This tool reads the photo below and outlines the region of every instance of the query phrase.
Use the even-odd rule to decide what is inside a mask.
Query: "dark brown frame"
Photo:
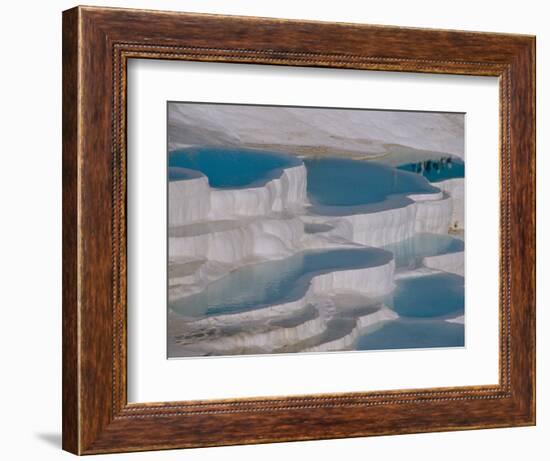
[[[535,37],[528,36],[390,27],[86,7],[79,7],[63,12],[63,448],[73,453],[84,454],[422,432],[535,425]],[[126,145],[126,63],[132,58],[206,61],[496,76],[500,79],[500,159],[501,171],[500,222],[500,383],[493,386],[485,386],[241,399],[232,400],[128,404],[126,397]]]

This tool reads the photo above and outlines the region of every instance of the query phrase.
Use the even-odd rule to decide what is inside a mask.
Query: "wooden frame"
[[[83,454],[284,441],[530,425],[535,421],[535,38],[527,36],[343,24],[85,7],[79,7],[63,12],[63,449]],[[499,385],[470,387],[214,401],[168,402],[157,404],[128,404],[126,397],[126,229],[125,214],[126,62],[131,58],[207,61],[498,76],[500,81],[500,152],[501,168],[500,223],[500,380]]]

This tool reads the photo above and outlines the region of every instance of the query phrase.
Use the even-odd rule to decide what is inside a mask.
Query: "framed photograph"
[[[63,449],[78,454],[86,454],[533,425],[535,416],[535,39],[531,36],[88,7],[77,7],[63,13]]]

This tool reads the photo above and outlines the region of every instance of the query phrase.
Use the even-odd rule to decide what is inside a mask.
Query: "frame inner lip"
[[[120,82],[119,102],[113,97],[113,114],[121,114],[114,119],[124,120],[126,116],[126,93],[123,89],[122,82],[126,82],[126,59],[169,57],[184,61],[209,61],[213,57],[223,57],[234,63],[239,63],[237,59],[240,53],[259,54],[257,64],[268,64],[274,61],[289,62],[285,65],[296,66],[292,59],[284,59],[285,55],[304,55],[298,51],[275,51],[267,49],[254,49],[199,47],[144,43],[118,42],[113,46],[113,62],[118,63],[113,74],[113,84]],[[510,175],[510,135],[510,64],[495,62],[460,61],[433,59],[398,58],[397,62],[407,62],[416,67],[406,70],[410,72],[433,72],[432,66],[454,64],[468,68],[471,66],[479,71],[483,69],[493,69],[489,74],[483,72],[477,73],[467,70],[455,69],[451,72],[441,72],[456,75],[491,75],[501,78],[501,104],[504,98],[506,103],[501,115],[501,140],[500,163],[507,179]],[[486,399],[485,392],[493,393],[497,398],[511,398],[511,377],[509,347],[503,346],[509,342],[510,330],[509,325],[503,329],[501,320],[499,363],[501,378],[497,386],[469,386],[449,392],[456,394],[464,394],[464,399]],[[242,406],[242,401],[251,401],[250,405],[271,406],[274,400],[281,398],[299,405],[304,401],[317,401],[327,394],[280,397],[276,396],[272,399],[239,398],[204,401],[158,402],[159,407],[182,409],[199,406]],[[330,67],[333,60],[345,64],[362,64],[356,69],[371,70],[379,70],[375,64],[379,61],[395,62],[397,58],[387,58],[376,56],[351,56],[344,54],[318,54],[306,52],[305,63],[316,64],[319,57],[328,58],[324,66]],[[123,413],[136,410],[150,412],[157,402],[126,402],[126,388],[119,390],[120,400],[116,396],[116,386],[113,386],[113,394]],[[501,262],[505,259],[509,261],[508,242],[510,238],[510,223],[508,218],[506,224],[501,226],[501,239],[500,251],[501,267],[510,265]],[[503,188],[501,183],[500,207],[509,216],[510,202],[508,182]],[[122,155],[126,155],[126,146],[118,146],[117,135],[120,131],[120,140],[127,131],[121,131],[120,123],[113,132],[113,144]],[[510,303],[502,301],[504,284],[501,283],[500,294],[501,300],[500,305],[501,317],[509,317]],[[368,395],[374,393],[379,394],[381,398],[397,400],[394,393],[369,391],[360,394],[366,399],[373,398]],[[331,401],[350,400],[349,393],[327,397]],[[433,389],[419,389],[419,396],[433,395]],[[113,175],[125,175],[126,171],[118,171],[117,165],[113,161]],[[453,397],[438,398],[438,401],[457,400]],[[119,253],[118,257],[125,262],[125,256]],[[205,49],[214,53],[204,55]],[[117,338],[122,339],[119,335],[114,334],[113,340]],[[115,196],[113,210],[117,209]],[[508,354],[503,354],[503,348],[508,350]],[[500,220],[505,218],[501,210]],[[501,279],[506,272],[502,268]],[[117,368],[113,358],[113,369]],[[383,404],[391,404],[395,402],[388,401]],[[117,257],[113,252],[113,262]],[[168,49],[175,51],[167,54]],[[506,125],[502,124],[506,119]],[[126,284],[126,280],[120,282]]]

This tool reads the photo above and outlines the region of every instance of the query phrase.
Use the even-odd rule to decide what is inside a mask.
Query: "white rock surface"
[[[249,327],[249,331],[243,331],[237,334],[228,335],[204,342],[204,344],[198,344],[194,347],[212,354],[214,352],[223,353],[235,350],[254,350],[258,349],[266,352],[270,352],[276,349],[291,345],[312,337],[322,332],[326,325],[325,320],[318,316],[295,326],[287,327],[267,328],[258,332],[254,330],[259,326],[252,324]]]
[[[354,242],[364,245],[375,246],[382,246],[409,238],[413,236],[415,231],[415,227],[417,204],[412,202],[411,204],[400,208],[396,208],[365,214],[357,214],[340,218],[349,224],[350,234],[350,239]]]
[[[301,108],[290,107],[170,103],[168,116],[169,150],[192,144],[243,145],[248,144],[281,144],[282,138],[287,146],[311,145],[331,148],[335,151],[348,150],[369,155],[376,155],[398,150],[395,145],[426,151],[436,151],[439,156],[444,153],[464,157],[464,114],[418,112],[363,110]]]
[[[205,175],[169,182],[169,236],[170,260],[169,297],[171,301],[202,291],[208,284],[245,265],[289,257],[301,251],[313,249],[379,247],[411,238],[418,232],[447,234],[451,226],[460,227],[464,225],[464,180],[449,180],[434,184],[441,192],[409,196],[410,200],[392,199],[393,208],[378,207],[377,211],[338,216],[315,215],[308,207],[307,188],[307,172],[304,165],[279,170],[281,175],[257,187],[226,189],[211,188]],[[185,324],[185,331],[231,332],[190,347],[171,344],[171,350],[183,355],[222,354],[235,351],[269,352],[316,337],[326,329],[327,323],[342,307],[329,301],[336,297],[354,295],[376,298],[392,292],[396,278],[443,271],[464,276],[464,252],[423,258],[423,267],[413,272],[396,274],[394,260],[374,267],[319,273],[313,276],[299,299],[288,298],[280,303],[242,312],[209,316],[196,319],[182,317],[173,312],[169,314],[175,325]],[[386,307],[373,312],[356,316],[354,324],[347,323],[342,336],[304,347],[303,351],[314,352],[349,349],[365,331],[399,317],[394,311]],[[306,309],[317,309],[318,315],[296,323],[271,328],[271,321],[285,319],[300,319]],[[460,322],[460,318],[447,320]]]
[[[173,300],[201,290],[210,282],[243,265],[284,258],[303,250],[338,248],[364,246],[383,246],[410,238],[417,232],[447,233],[452,213],[452,199],[444,193],[410,195],[412,202],[407,205],[375,212],[345,216],[325,216],[304,214],[304,206],[307,202],[306,187],[307,176],[304,166],[283,169],[281,176],[259,187],[242,189],[221,190],[209,188],[204,176],[194,179],[172,182],[170,187],[180,208],[170,206],[171,221],[187,224],[170,226],[169,237],[170,259],[174,262],[208,261],[191,276],[174,280],[170,285],[169,299]],[[387,280],[354,280],[348,287],[377,284],[381,291],[385,290]],[[325,226],[330,230],[316,233],[305,233],[304,222]],[[193,202],[195,206],[185,206]]]
[[[463,326],[465,322],[465,318],[464,315],[462,315],[451,319],[447,319],[446,322],[451,323],[462,324]]]
[[[357,323],[350,333],[334,340],[304,349],[303,352],[323,352],[343,350],[349,349],[359,338],[364,331],[377,325],[381,325],[385,322],[397,319],[399,317],[396,312],[384,306],[383,308],[371,314],[368,314],[357,318]]]
[[[207,177],[202,175],[196,178],[169,182],[168,187],[169,204],[168,217],[169,227],[181,226],[190,223],[207,219],[210,212],[210,189]]]
[[[213,219],[221,219],[239,216],[265,215],[272,212],[278,212],[301,207],[307,200],[306,186],[307,182],[307,173],[304,165],[282,169],[281,177],[269,181],[263,186],[238,189],[211,189],[211,208],[209,217]]]
[[[452,205],[451,228],[465,229],[465,206],[464,183],[464,178],[454,178],[432,184],[447,193],[452,199]]]
[[[451,253],[428,257],[423,258],[423,265],[429,268],[451,273],[464,277],[464,252],[457,252],[455,253]]]
[[[416,215],[414,228],[416,232],[423,232],[443,234],[448,234],[450,223],[451,223],[452,207],[453,202],[451,198],[447,196],[439,200],[426,200],[416,202]]]
[[[319,216],[307,216],[311,222],[329,224],[334,228],[329,234],[358,244],[378,247],[401,241],[412,237],[416,232],[423,232],[447,234],[449,230],[453,203],[450,197],[442,193],[435,194],[413,195],[408,197],[415,201],[408,205],[369,213],[327,217]]]
[[[300,208],[307,202],[307,173],[304,165],[281,169],[280,176],[269,181],[263,186],[233,189],[218,189],[209,187],[208,180],[204,174],[197,178],[169,182],[169,226],[174,227],[208,219],[213,220],[221,220],[235,217],[264,215],[274,212],[278,212]]]
[[[312,280],[310,289],[312,294],[318,295],[323,294],[330,294],[337,291],[353,291],[368,296],[379,296],[391,292],[394,288],[393,278],[395,267],[393,259],[386,264],[368,268],[351,270],[340,270],[316,276]]]
[[[280,319],[285,317],[270,317],[258,322],[252,322],[235,324],[238,330],[232,334],[230,329],[220,324],[194,325],[183,334],[176,334],[171,349],[185,354],[191,352],[195,355],[230,355],[244,353],[260,353],[279,352],[283,350],[297,352],[319,352],[349,349],[358,339],[362,334],[376,330],[386,322],[397,319],[398,314],[384,305],[372,311],[358,316],[354,320],[348,318],[348,322],[354,321],[349,331],[344,331],[343,336],[325,340],[323,336],[331,320],[319,315],[286,326]],[[319,343],[313,346],[305,346],[302,342],[308,342]],[[199,339],[193,342],[194,337]]]
[[[298,217],[265,217],[267,218],[248,219],[199,223],[180,227],[176,230],[171,231],[169,238],[170,258],[175,259],[204,259],[233,264],[245,263],[247,259],[256,258],[277,259],[288,256],[301,248],[300,243],[304,230],[304,225]]]

